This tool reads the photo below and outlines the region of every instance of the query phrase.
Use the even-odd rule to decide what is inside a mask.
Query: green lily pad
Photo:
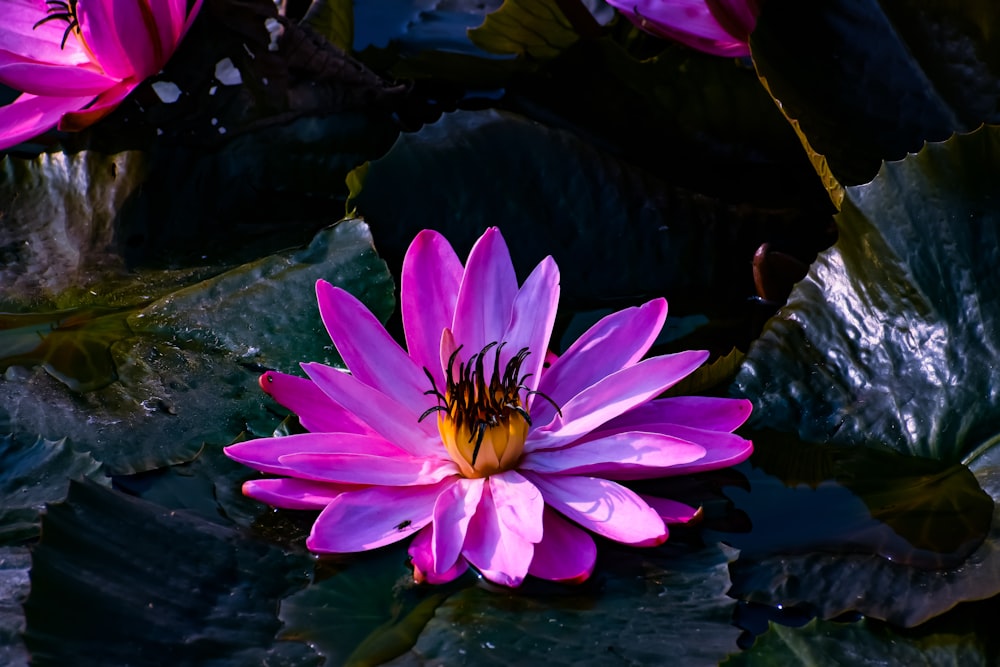
[[[993,338],[1000,324],[1000,205],[993,186],[1000,171],[1000,128],[988,127],[926,147],[918,154],[884,166],[873,183],[849,188],[839,221],[840,239],[834,248],[822,254],[750,351],[734,383],[734,391],[755,401],[752,424],[797,433],[804,441],[847,445],[885,447],[949,464],[966,463],[993,501],[1000,499],[1000,452],[995,445],[1000,428],[1000,362]],[[996,504],[986,540],[959,566],[925,571],[873,555],[781,554],[736,563],[733,567],[733,595],[761,602],[811,605],[825,618],[850,609],[906,626],[919,623],[965,600],[983,599],[1000,592],[1000,510]]]
[[[358,295],[380,317],[386,319],[393,306],[393,284],[383,261],[376,256],[367,226],[358,221],[346,221],[321,232],[308,248],[268,257],[170,294],[131,315],[128,322],[135,335],[112,345],[111,352],[119,380],[99,390],[77,395],[39,369],[20,369],[0,382],[0,429],[18,433],[40,433],[47,438],[69,433],[78,448],[89,449],[111,475],[131,474],[192,459],[206,442],[224,445],[245,429],[266,433],[273,429],[272,401],[257,387],[257,377],[265,367],[294,372],[300,360],[338,361],[332,346],[323,329],[315,302],[315,280],[324,278]]]
[[[763,8],[750,42],[754,63],[767,86],[790,118],[796,120],[812,148],[827,158],[834,176],[845,186],[866,183],[877,173],[882,160],[897,160],[921,148],[924,141],[942,141],[956,131],[969,131],[984,122],[1000,122],[1000,41],[996,38],[1000,23],[1000,5],[990,0],[955,2],[948,0],[818,0],[814,2],[776,0],[761,4]]]
[[[449,597],[437,610],[412,649],[387,665],[456,664],[497,665],[554,663],[567,665],[662,664],[668,655],[671,665],[712,665],[734,650],[740,631],[731,622],[735,602],[725,594],[728,583],[726,565],[733,552],[714,545],[694,552],[679,545],[631,550],[601,543],[595,579],[580,586],[544,586],[544,591],[502,591],[471,587]]]
[[[326,657],[326,664],[332,667],[339,665],[353,666],[381,664],[407,651],[414,643],[436,608],[456,586],[424,587],[414,585],[405,543],[353,558],[339,572],[283,600],[279,616],[284,624],[279,637],[307,642]]]
[[[482,25],[469,31],[469,36],[472,42],[486,51],[499,54],[513,54],[542,60],[555,57],[579,39],[578,32],[564,14],[557,0],[506,0],[501,7],[488,15]],[[596,29],[597,24],[590,19]],[[576,4],[580,9],[583,4]]]
[[[838,667],[844,665],[863,667],[880,667],[891,665],[972,667],[996,664],[998,649],[991,623],[997,605],[992,604],[978,610],[978,618],[966,612],[947,622],[927,624],[919,629],[902,632],[883,623],[866,619],[849,624],[814,619],[801,628],[792,628],[772,623],[766,633],[759,637],[749,651],[731,656],[721,663],[722,667],[756,667],[799,664],[817,667]]]
[[[316,653],[303,644],[273,640],[280,624],[275,615],[278,600],[307,581],[311,568],[309,558],[288,555],[274,547],[242,537],[234,531],[180,511],[170,510],[91,485],[72,484],[67,502],[50,507],[43,522],[43,539],[33,554],[30,596],[25,604],[26,624],[25,639],[33,665],[230,665],[265,664],[292,667],[317,664]]]
[[[722,202],[668,185],[647,173],[598,150],[567,131],[550,128],[514,114],[491,110],[450,113],[415,133],[401,135],[391,150],[383,157],[354,172],[354,206],[374,228],[380,251],[390,264],[398,267],[410,239],[423,227],[441,230],[462,256],[487,226],[500,226],[506,237],[515,265],[523,276],[550,252],[561,268],[563,302],[571,307],[608,305],[609,300],[638,300],[651,295],[667,294],[674,312],[704,312],[704,303],[743,303],[751,273],[745,267],[765,232],[782,224],[767,212],[727,206]]]
[[[107,487],[111,482],[100,469],[101,464],[88,453],[77,453],[65,439],[54,441],[39,438],[33,441],[21,441],[9,435],[0,438],[0,544],[13,545],[37,537],[41,520],[40,516],[45,503],[63,501],[71,480],[87,479]]]

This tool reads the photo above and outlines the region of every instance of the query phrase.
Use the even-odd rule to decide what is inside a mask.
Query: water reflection
[[[43,313],[0,313],[0,370],[6,371],[12,367],[41,365],[48,373],[75,391],[84,392],[101,388],[116,380],[117,375],[110,351],[111,344],[133,334],[126,323],[127,309],[102,307],[84,307]]]
[[[748,487],[726,489],[726,495],[750,518],[751,529],[746,532],[709,531],[711,536],[740,549],[743,557],[754,559],[776,554],[798,554],[812,552],[869,553],[921,569],[953,568],[961,564],[982,542],[990,527],[994,501],[983,491],[968,468],[872,448],[805,444],[790,436],[759,432],[753,436],[756,451],[749,461],[736,468],[746,476]]]

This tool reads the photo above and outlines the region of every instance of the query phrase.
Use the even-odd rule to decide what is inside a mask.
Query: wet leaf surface
[[[307,582],[311,566],[308,558],[286,555],[280,549],[248,539],[229,529],[180,511],[174,511],[90,485],[73,484],[66,503],[49,507],[43,526],[43,539],[33,554],[30,595],[25,605],[27,624],[25,639],[34,665],[196,665],[240,665],[265,663],[290,667],[318,664],[317,656],[304,644],[273,641],[280,624],[275,614],[277,600]]]
[[[750,351],[733,388],[755,401],[753,423],[796,433],[807,442],[884,447],[950,464],[965,463],[994,502],[999,498],[996,435],[1000,428],[996,391],[998,364],[993,336],[1000,313],[997,253],[1000,216],[992,185],[998,172],[997,129],[988,127],[926,148],[903,161],[886,165],[872,184],[849,188],[839,221],[840,239],[834,248],[822,254]],[[851,609],[909,627],[967,600],[978,600],[1000,593],[999,513],[995,506],[987,538],[963,563],[938,570],[921,570],[875,556],[812,554],[798,556],[781,554],[738,562],[733,567],[734,595],[769,604],[808,604],[826,619]],[[868,484],[868,492],[886,493],[889,488]],[[882,514],[893,521],[896,509],[889,505]]]

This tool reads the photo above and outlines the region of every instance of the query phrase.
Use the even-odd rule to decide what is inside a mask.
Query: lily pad
[[[392,665],[453,664],[497,665],[528,664],[579,665],[636,664],[662,664],[667,655],[671,665],[713,665],[734,649],[740,630],[730,623],[735,604],[724,594],[729,582],[725,566],[734,552],[717,545],[694,551],[670,543],[663,548],[633,550],[602,544],[595,579],[578,587],[545,588],[546,595],[467,588],[442,603],[410,652],[386,664]]]
[[[244,430],[270,432],[276,419],[269,412],[272,401],[256,386],[260,372],[270,367],[293,372],[302,359],[338,360],[321,323],[315,303],[314,283],[322,277],[357,294],[384,320],[393,307],[392,282],[384,263],[376,256],[367,226],[358,221],[346,221],[319,234],[308,248],[265,258],[171,294],[139,311],[128,320],[134,335],[111,346],[111,353],[119,379],[107,387],[78,396],[39,369],[10,372],[0,383],[0,429],[18,433],[39,433],[48,438],[69,434],[78,448],[91,450],[112,475],[130,474],[192,459],[206,441],[222,445]]]
[[[888,448],[950,464],[964,462],[994,501],[1000,499],[1000,452],[995,445],[1000,428],[1000,361],[993,337],[1000,324],[1000,207],[993,184],[1000,173],[1000,128],[988,127],[924,147],[919,154],[885,165],[872,183],[848,188],[843,210],[837,219],[841,237],[835,247],[822,254],[750,351],[734,383],[734,391],[755,401],[753,424],[797,433],[804,441]],[[939,570],[921,570],[875,556],[783,555],[739,562],[733,566],[734,595],[763,603],[813,605],[824,618],[852,609],[906,626],[919,623],[965,600],[984,599],[1000,592],[1000,511],[995,504],[991,526],[983,544],[960,565]]]
[[[280,624],[275,615],[277,601],[307,581],[311,568],[309,558],[288,555],[274,547],[242,537],[234,531],[183,512],[170,510],[91,485],[73,484],[66,502],[49,508],[43,524],[43,538],[33,555],[30,596],[24,606],[27,620],[25,639],[33,665],[227,665],[266,664],[293,667],[318,664],[315,653],[303,644],[273,640]]]
[[[376,232],[380,251],[390,264],[398,267],[410,238],[421,228],[437,228],[463,254],[487,226],[500,225],[510,242],[512,259],[522,275],[550,252],[561,268],[563,303],[575,307],[668,294],[674,312],[703,312],[703,303],[742,303],[750,289],[751,274],[746,267],[764,233],[787,222],[787,217],[735,206],[668,185],[648,173],[598,150],[568,131],[550,128],[515,114],[489,110],[450,113],[415,133],[401,135],[390,152],[353,173],[356,190],[352,202]]]
[[[46,503],[62,501],[65,497],[71,480],[89,479],[95,483],[107,486],[111,483],[100,469],[101,464],[88,453],[77,453],[65,439],[51,441],[39,438],[33,441],[21,441],[9,435],[0,438],[0,544],[13,545],[37,537],[41,520],[41,513]]]
[[[750,41],[754,63],[766,85],[815,151],[825,158],[836,179],[845,186],[866,183],[877,173],[882,160],[897,160],[919,149],[924,141],[942,141],[956,131],[970,131],[983,122],[1000,122],[1000,5],[990,0],[951,2],[947,0],[818,0],[814,2],[776,0],[761,4],[763,8]]]
[[[842,623],[814,620],[802,628],[790,628],[773,623],[764,636],[759,638],[751,650],[731,657],[721,663],[721,667],[749,667],[800,664],[816,667],[838,667],[844,665],[859,667],[882,667],[886,665],[911,665],[968,667],[994,665],[996,658],[996,648],[988,646],[984,635],[978,635],[970,629],[963,631],[902,635],[883,624],[866,620],[853,623]]]
[[[415,586],[404,544],[353,559],[334,575],[283,600],[279,616],[284,624],[280,637],[307,642],[326,657],[326,664],[332,667],[340,665],[353,666],[381,664],[405,652],[411,647],[437,607],[456,586],[434,587]]]

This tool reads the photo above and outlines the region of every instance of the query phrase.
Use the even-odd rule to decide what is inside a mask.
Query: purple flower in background
[[[159,72],[178,46],[201,6],[203,0],[195,0],[190,11],[186,0],[0,0],[0,83],[23,92],[12,104],[0,107],[0,150],[43,133],[56,126],[65,131],[78,131],[107,115],[144,79]]]
[[[728,466],[746,459],[752,443],[732,433],[751,413],[749,401],[703,397],[654,398],[705,362],[707,352],[692,351],[641,360],[665,323],[667,304],[662,298],[606,316],[558,357],[547,353],[559,296],[559,272],[552,257],[544,259],[520,286],[501,233],[488,229],[471,250],[465,267],[442,235],[425,229],[411,244],[402,267],[401,307],[407,351],[397,344],[365,306],[348,293],[321,280],[316,286],[321,317],[349,373],[317,363],[302,364],[309,380],[271,371],[260,378],[265,391],[297,414],[308,433],[248,441],[225,448],[228,456],[260,471],[281,477],[247,481],[245,494],[282,508],[322,510],[306,543],[312,551],[327,553],[360,552],[416,535],[409,548],[417,581],[447,582],[472,566],[493,582],[516,587],[529,574],[549,580],[582,581],[592,573],[597,549],[590,532],[630,545],[656,545],[668,538],[666,523],[686,522],[697,510],[672,500],[640,496],[617,481],[676,475]]]
[[[750,34],[755,27],[760,8],[760,0],[608,0],[609,4],[616,8],[640,29],[655,35],[674,40],[701,51],[714,55],[733,57],[744,57],[750,54],[748,42]]]

